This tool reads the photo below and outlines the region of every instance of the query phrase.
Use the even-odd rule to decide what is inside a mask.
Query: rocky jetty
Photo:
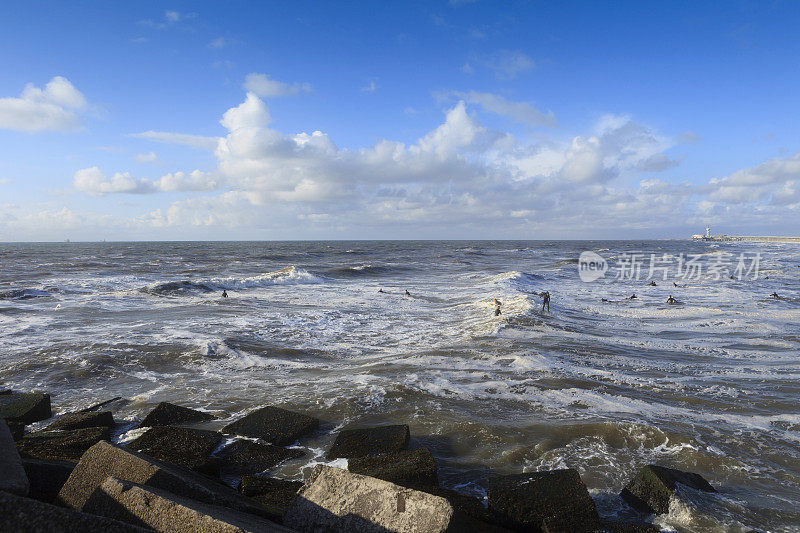
[[[142,420],[141,426],[146,427],[165,426],[208,421],[216,418],[208,413],[166,402],[161,402]]]
[[[292,444],[302,437],[306,436],[319,427],[319,420],[309,416],[273,406],[266,406],[252,412],[240,419],[223,427],[222,432],[226,434],[231,434],[260,439],[268,443],[279,446],[284,446]]]
[[[620,495],[629,505],[641,511],[656,514],[668,513],[670,498],[676,494],[677,484],[696,490],[706,492],[715,492],[714,488],[699,474],[677,470],[657,465],[647,465],[641,469],[622,491]]]
[[[377,454],[398,452],[407,449],[411,437],[408,425],[388,425],[367,428],[345,429],[338,434],[334,443],[326,455],[327,459],[360,457]]]
[[[185,426],[200,424],[208,428],[214,417],[206,412],[162,402],[143,419],[137,437],[122,447],[109,442],[115,422],[111,405],[121,401],[118,397],[78,411],[60,415],[42,429],[24,434],[25,426],[51,417],[50,397],[43,393],[0,392],[0,411],[18,433],[14,435],[5,420],[0,420],[0,531],[150,531],[199,532],[296,531],[361,532],[416,531],[421,532],[502,531],[647,533],[659,530],[646,520],[650,515],[668,512],[670,498],[679,497],[684,489],[706,492],[715,491],[701,475],[648,464],[632,478],[619,496],[640,512],[640,520],[603,521],[577,470],[569,469],[491,476],[475,481],[488,487],[488,502],[439,485],[439,469],[431,449],[411,446],[411,432],[406,424],[341,429],[325,455],[328,460],[346,459],[347,469],[321,464],[305,470],[306,480],[267,477],[277,465],[303,457],[306,452],[298,446],[288,447],[319,429],[319,419],[275,406],[260,407],[218,431]]]

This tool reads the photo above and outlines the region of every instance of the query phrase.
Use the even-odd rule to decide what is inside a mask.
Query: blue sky
[[[584,2],[304,2],[78,3],[32,2],[5,8],[0,31],[0,241],[59,240],[446,238],[682,238],[711,224],[716,232],[796,234],[800,223],[800,43],[800,4],[793,2]]]

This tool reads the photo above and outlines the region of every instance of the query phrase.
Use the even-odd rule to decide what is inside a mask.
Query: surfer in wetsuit
[[[383,293],[385,292],[381,287],[378,291],[378,293]]]
[[[775,292],[773,292],[770,296],[774,298],[779,298],[779,295]]]
[[[656,282],[654,281],[655,280],[651,281],[649,285],[652,286],[657,286]]]
[[[227,292],[225,291],[227,290],[223,290],[222,296],[223,298],[227,298],[228,296]]]
[[[634,294],[633,294],[627,299],[635,299],[638,297]]]
[[[543,298],[542,307],[542,311],[544,311],[545,307],[546,305],[548,313],[550,310],[550,295],[548,291],[546,291],[541,294]]]
[[[405,296],[411,296],[411,295],[408,290],[405,290]]]
[[[667,303],[670,304],[674,304],[678,302],[670,295],[668,299],[667,298]]]

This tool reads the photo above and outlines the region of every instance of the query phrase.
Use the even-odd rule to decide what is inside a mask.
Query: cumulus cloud
[[[144,154],[137,154],[135,157],[137,162],[144,163],[154,163],[159,161],[158,157],[152,150],[148,153]]]
[[[148,194],[162,191],[166,192],[177,191],[206,191],[218,189],[220,185],[219,181],[212,175],[198,170],[188,173],[182,172],[169,173],[155,181],[131,176],[128,172],[118,173],[108,177],[96,166],[79,170],[74,174],[73,185],[75,189],[96,197],[104,196],[112,194]]]
[[[516,78],[519,74],[530,70],[535,67],[535,63],[531,57],[519,50],[501,50],[496,52],[479,57],[476,61],[481,65],[495,72],[495,76],[499,79],[509,80]]]
[[[762,201],[774,196],[774,201],[783,205],[792,202],[795,197],[794,193],[797,181],[800,180],[800,153],[786,158],[774,158],[756,166],[740,170],[722,178],[712,178],[709,183],[708,190],[710,200],[735,203],[746,203]]]
[[[385,139],[359,149],[341,149],[327,133],[320,131],[285,133],[275,127],[268,103],[251,91],[241,103],[227,110],[218,122],[227,132],[219,138],[206,138],[217,162],[213,171],[175,172],[154,180],[138,179],[125,172],[106,177],[97,167],[76,172],[75,187],[93,195],[225,190],[215,195],[193,195],[146,213],[131,222],[140,227],[175,228],[215,227],[224,228],[256,227],[293,233],[302,230],[354,232],[392,228],[393,236],[406,227],[413,236],[423,229],[449,231],[428,236],[493,235],[492,228],[516,236],[557,228],[561,237],[582,237],[598,228],[636,229],[702,226],[722,219],[744,221],[798,206],[800,191],[800,156],[773,160],[700,186],[656,176],[681,164],[681,158],[670,155],[682,140],[666,136],[626,115],[603,115],[589,130],[570,137],[554,130],[527,140],[482,126],[476,111],[509,112],[517,108],[531,114],[525,121],[538,124],[549,116],[532,106],[481,93],[468,93],[445,109],[441,122],[411,143]],[[757,210],[726,203],[726,197],[762,202]]]
[[[552,111],[548,111],[544,113],[535,108],[533,104],[526,102],[516,102],[508,100],[501,96],[490,93],[471,91],[467,93],[462,93],[456,92],[455,94],[469,103],[478,105],[489,112],[504,116],[514,121],[524,123],[532,127],[544,126],[553,127],[558,124]]]
[[[135,138],[139,138],[161,143],[182,145],[204,150],[212,150],[217,146],[218,138],[198,135],[169,132],[161,132],[149,130],[144,132],[129,135]]]
[[[307,83],[297,83],[289,84],[272,79],[265,74],[251,73],[246,76],[244,88],[248,91],[264,98],[270,98],[286,96],[292,96],[304,93],[308,93],[312,91],[311,85]]]
[[[76,89],[68,79],[57,75],[42,89],[28,83],[19,97],[0,98],[0,128],[26,132],[57,131],[77,130],[81,124],[81,112],[85,111],[87,107],[86,99],[81,92]]]

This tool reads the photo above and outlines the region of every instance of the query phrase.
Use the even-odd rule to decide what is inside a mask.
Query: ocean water
[[[442,484],[469,494],[484,496],[486,474],[570,467],[578,469],[604,517],[636,517],[616,494],[641,466],[653,462],[702,474],[720,492],[673,501],[669,514],[650,519],[667,531],[800,531],[800,245],[670,241],[366,242],[112,243],[0,244],[0,386],[50,391],[55,410],[65,411],[118,395],[129,400],[117,406],[116,417],[133,422],[162,400],[213,411],[223,424],[262,404],[277,404],[322,418],[323,430],[299,445],[309,450],[306,458],[280,466],[274,474],[295,477],[322,458],[338,427],[357,424],[408,423],[415,445],[429,446],[438,460]],[[583,251],[593,251],[619,267],[636,252],[646,259],[638,277],[614,276],[612,267],[598,281],[582,282],[576,261]],[[674,261],[648,285],[650,254],[694,257],[703,268],[687,276]],[[733,270],[742,254],[760,259],[747,276]],[[729,261],[734,278],[717,275],[713,267]],[[541,309],[543,290],[553,295],[549,312]],[[495,315],[494,298],[502,302],[500,315]],[[670,294],[680,303],[665,304]]]

